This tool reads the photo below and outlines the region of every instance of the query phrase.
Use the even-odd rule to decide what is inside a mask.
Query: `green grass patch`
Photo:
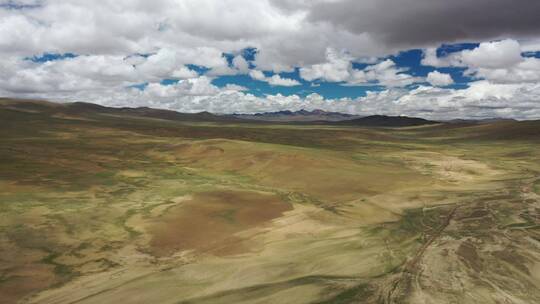
[[[373,295],[373,289],[367,284],[362,284],[351,288],[347,289],[339,293],[331,298],[320,302],[316,302],[316,304],[341,304],[360,303],[366,299]]]

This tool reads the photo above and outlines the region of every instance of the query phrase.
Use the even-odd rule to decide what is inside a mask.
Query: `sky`
[[[143,106],[187,112],[240,113],[272,112],[285,110],[316,109],[362,115],[380,114],[413,116],[439,120],[501,118],[540,119],[540,0],[182,0],[0,0],[0,96],[44,99],[62,102],[82,101],[117,107],[138,107]]]

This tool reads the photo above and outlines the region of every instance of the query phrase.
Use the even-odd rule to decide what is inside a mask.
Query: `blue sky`
[[[267,82],[254,79],[247,74],[217,76],[212,78],[212,83],[218,87],[223,88],[231,84],[238,85],[248,89],[244,92],[259,96],[282,94],[286,96],[293,95],[304,97],[310,94],[315,93],[329,99],[354,98],[365,96],[366,92],[384,90],[385,86],[376,83],[351,86],[343,82],[330,82],[318,80],[307,81],[300,76],[299,70],[297,66],[293,71],[277,73],[270,71],[263,71],[267,78],[277,74],[284,78],[293,79],[300,83],[295,86],[283,86],[271,85]],[[363,70],[368,67],[388,59],[393,60],[398,68],[402,68],[404,73],[419,77],[426,77],[430,72],[437,71],[451,75],[455,83],[445,87],[456,89],[462,89],[467,88],[470,81],[478,80],[464,75],[465,68],[459,67],[441,67],[437,68],[421,64],[425,52],[421,49],[413,49],[399,52],[395,55],[380,57],[377,61],[369,63],[351,62],[354,70]],[[242,56],[249,64],[249,69],[257,69],[256,63],[257,49],[249,46],[235,53],[223,53],[223,57],[227,60],[230,67],[235,56]],[[442,44],[436,51],[438,57],[442,57],[465,50],[471,50],[478,47],[479,43]],[[80,55],[71,53],[44,53],[26,58],[27,60],[38,63],[42,63],[73,58]],[[200,65],[188,64],[187,67],[201,75],[206,75],[210,68]],[[159,81],[163,85],[176,85],[181,79],[176,78],[164,78]],[[149,83],[144,82],[128,86],[144,90]],[[538,57],[540,52],[533,52],[523,54],[530,57]],[[132,56],[148,57],[153,54],[136,53]],[[426,82],[409,85],[408,88],[414,88]]]
[[[354,98],[365,96],[366,92],[384,90],[385,86],[376,83],[353,86],[347,85],[343,82],[330,82],[318,80],[307,81],[300,76],[299,69],[297,66],[293,71],[277,73],[270,71],[263,71],[267,78],[277,74],[284,78],[293,79],[301,84],[294,86],[281,86],[271,85],[264,81],[255,80],[247,74],[218,76],[213,78],[212,83],[218,87],[223,88],[230,84],[234,84],[247,88],[246,92],[258,96],[282,94],[286,96],[291,95],[296,95],[304,97],[310,94],[315,93],[329,99]],[[468,83],[476,79],[464,75],[465,68],[457,67],[443,67],[437,68],[430,66],[422,65],[421,61],[424,55],[424,51],[420,49],[413,49],[399,52],[395,55],[383,57],[372,63],[365,63],[353,62],[353,69],[362,70],[379,62],[389,59],[395,62],[397,67],[404,69],[403,73],[419,77],[426,77],[430,72],[437,71],[451,75],[455,83],[445,87],[456,89],[463,89],[468,87]],[[257,54],[257,48],[244,48],[235,54],[229,53],[222,53],[231,67],[234,56],[240,55],[248,62],[250,69],[257,69],[255,62]],[[478,47],[479,43],[461,43],[459,44],[445,44],[437,49],[437,56],[443,57],[449,54],[472,49]],[[60,60],[76,56],[72,54],[45,54],[42,56],[31,59],[38,61]],[[187,65],[191,70],[195,71],[200,75],[205,75],[210,69],[203,66],[193,65]],[[182,79],[166,78],[161,80],[161,85],[175,85]],[[131,86],[142,90],[146,87],[147,83],[142,83]],[[424,83],[409,85],[410,89]]]
[[[382,87],[374,85],[372,86],[344,86],[338,83],[314,81],[304,81],[299,75],[298,67],[292,72],[288,72],[278,73],[280,76],[296,80],[302,85],[288,87],[280,86],[272,86],[266,82],[255,80],[247,75],[221,76],[216,78],[212,82],[219,87],[224,87],[228,84],[236,84],[248,88],[248,92],[254,95],[258,96],[282,94],[287,96],[295,94],[304,97],[309,94],[316,93],[326,98],[343,98],[347,97],[352,98],[364,96],[366,91],[382,90]],[[268,77],[276,74],[269,71],[264,72]]]

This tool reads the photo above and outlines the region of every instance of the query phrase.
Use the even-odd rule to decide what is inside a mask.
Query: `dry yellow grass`
[[[500,127],[468,127],[447,129],[443,126],[408,129],[369,129],[308,126],[192,124],[104,115],[50,115],[59,108],[47,108],[47,103],[17,111],[12,104],[1,100],[0,125],[0,303],[10,303],[398,303],[540,303],[540,256],[538,252],[540,148],[537,140],[524,136],[507,143],[489,132],[502,132]]]

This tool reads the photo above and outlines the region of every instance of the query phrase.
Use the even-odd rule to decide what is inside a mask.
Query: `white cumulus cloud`
[[[251,78],[261,81],[266,82],[273,86],[297,86],[301,84],[300,82],[294,79],[286,78],[281,77],[279,74],[274,74],[273,76],[269,77],[265,76],[263,72],[259,70],[250,70],[249,74]]]
[[[438,86],[442,87],[447,86],[454,84],[454,81],[451,75],[443,73],[437,71],[433,71],[428,74],[426,79],[430,84],[434,86]]]

